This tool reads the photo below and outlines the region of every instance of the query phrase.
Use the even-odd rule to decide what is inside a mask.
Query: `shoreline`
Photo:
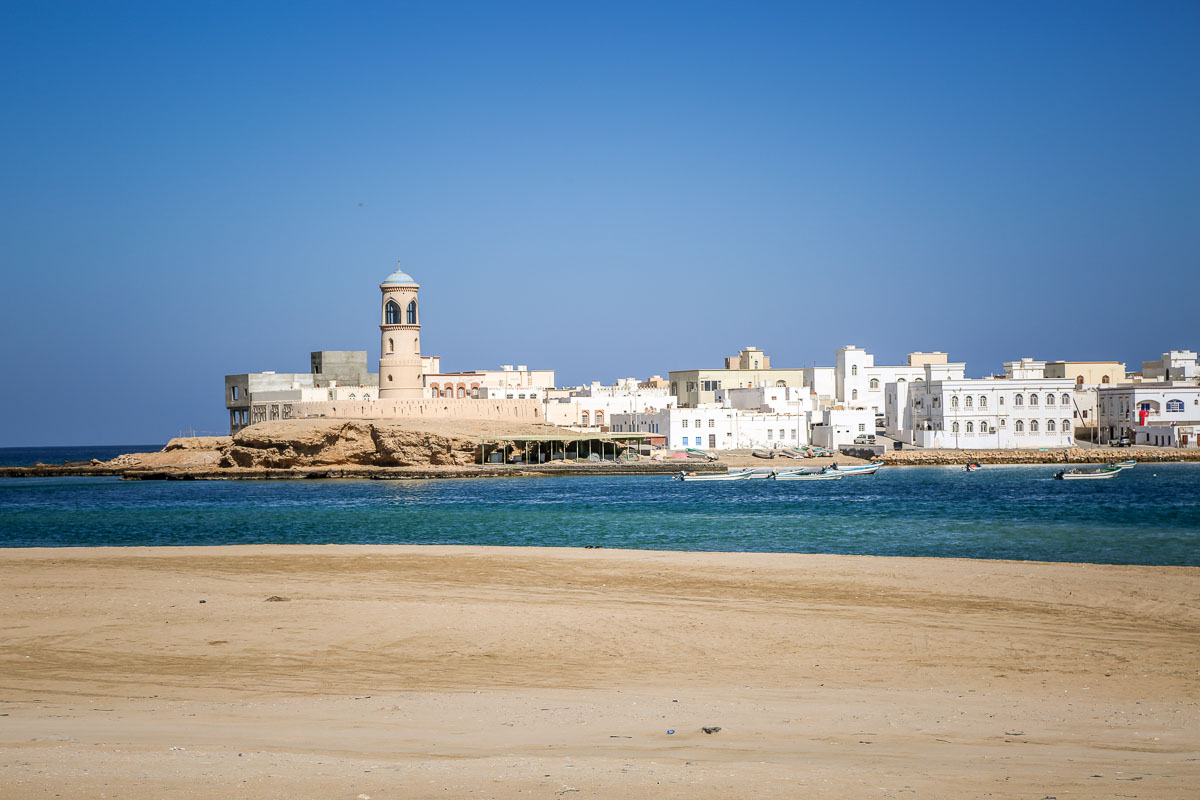
[[[928,797],[1137,795],[1142,798],[1187,799],[1200,779],[1200,678],[1195,667],[1200,648],[1200,568],[796,554],[687,552],[570,548],[374,545],[224,545],[175,547],[0,549],[0,621],[8,640],[0,658],[0,757],[10,767],[0,798],[47,795],[152,798],[183,792],[194,798],[526,796],[729,798],[770,795],[868,798],[903,792]]]

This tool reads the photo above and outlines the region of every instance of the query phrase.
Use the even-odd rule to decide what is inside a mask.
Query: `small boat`
[[[819,472],[785,472],[774,475],[772,479],[778,481],[805,481],[828,480],[839,480],[844,477],[843,473],[836,471],[821,471]]]
[[[883,466],[883,462],[869,462],[871,463],[860,465],[840,466],[836,464],[830,467],[830,471],[835,471],[844,475],[870,475],[875,473]]]
[[[746,480],[750,478],[750,474],[742,473],[687,473],[682,471],[673,478],[687,482],[696,481],[729,481]]]
[[[977,462],[968,462],[964,467],[964,472],[973,472],[981,470],[982,466]]]
[[[1130,459],[1114,463],[1110,465],[1122,470],[1130,468],[1137,466],[1138,462],[1135,460]]]
[[[748,467],[735,471],[731,469],[728,474],[735,475],[739,475],[748,479],[767,479],[781,470],[767,467],[761,468],[750,468]]]
[[[1095,469],[1086,469],[1076,468],[1069,470],[1064,469],[1054,474],[1054,478],[1066,480],[1089,479],[1106,479],[1113,478],[1121,472],[1120,468],[1107,466]]]

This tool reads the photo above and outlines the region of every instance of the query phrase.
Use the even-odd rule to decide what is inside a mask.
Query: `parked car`
[[[1118,439],[1111,441],[1109,445],[1116,447],[1128,447],[1132,446],[1131,440],[1127,437],[1122,437]]]
[[[874,445],[876,442],[876,437],[872,434],[859,434],[854,440],[854,444],[865,444]]]

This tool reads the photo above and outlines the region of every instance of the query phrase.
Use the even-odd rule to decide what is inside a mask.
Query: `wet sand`
[[[0,797],[215,798],[706,797],[1056,797],[1194,798],[1200,782],[1200,569],[798,555],[674,553],[522,548],[256,546],[252,547],[0,550]]]

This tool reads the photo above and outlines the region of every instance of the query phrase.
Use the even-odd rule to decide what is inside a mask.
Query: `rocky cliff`
[[[354,465],[383,466],[470,465],[476,461],[477,440],[468,437],[441,434],[383,421],[348,420],[344,421],[294,420],[259,424],[248,427],[233,436],[231,444],[223,450],[219,464],[223,467],[287,468],[294,467]]]

